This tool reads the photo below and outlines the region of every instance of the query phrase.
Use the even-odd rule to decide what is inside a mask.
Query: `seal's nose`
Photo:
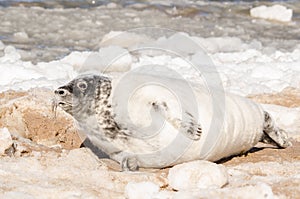
[[[57,95],[58,95],[62,97],[66,96],[68,92],[64,89],[60,88],[59,88],[53,92]]]

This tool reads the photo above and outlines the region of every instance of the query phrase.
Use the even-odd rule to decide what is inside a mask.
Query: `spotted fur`
[[[261,141],[265,143],[274,145],[279,147],[280,148],[285,148],[289,146],[291,146],[291,142],[288,139],[287,133],[282,129],[281,129],[276,126],[274,121],[268,112],[265,111],[264,113],[264,117],[263,134]]]

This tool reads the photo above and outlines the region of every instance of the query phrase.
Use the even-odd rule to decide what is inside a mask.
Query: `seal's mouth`
[[[73,107],[73,104],[71,102],[63,101],[62,100],[57,98],[58,97],[56,97],[52,99],[52,109],[55,113],[57,108],[57,107],[61,107],[64,110],[68,110]]]
[[[64,108],[68,108],[72,107],[72,103],[71,103],[64,101],[58,101],[56,106],[58,106],[64,109]]]
[[[62,107],[66,105],[68,105],[64,102],[58,102],[57,106],[58,104],[58,106],[62,106]]]

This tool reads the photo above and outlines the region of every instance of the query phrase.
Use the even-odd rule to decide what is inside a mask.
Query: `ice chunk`
[[[5,46],[1,40],[0,41],[0,50],[4,50]]]
[[[11,146],[13,142],[12,141],[11,135],[7,128],[4,128],[0,129],[0,155],[3,155],[4,154],[6,149],[7,149]]]
[[[228,175],[226,169],[223,165],[219,165],[211,162],[205,161],[195,161],[191,162],[185,163],[177,165],[170,169],[168,177],[169,183],[172,188],[176,190],[189,190],[203,188],[219,188],[225,185],[228,181]]]
[[[70,79],[74,78],[77,74],[73,69],[73,67],[72,66],[67,64],[63,64],[58,61],[54,61],[46,63],[41,62],[32,68],[35,69],[41,73],[43,77],[45,77],[50,80],[61,79]]]
[[[28,40],[29,38],[27,33],[25,32],[15,32],[17,33],[13,33],[15,34],[13,35],[15,40],[19,42],[23,42]]]
[[[190,191],[180,191],[175,194],[173,198],[174,199],[187,199],[206,198],[219,198],[217,199],[226,198],[246,198],[244,199],[261,198],[271,199],[275,198],[275,197],[270,186],[264,183],[258,183],[254,185],[248,185],[240,187],[233,187],[221,189],[201,189]]]
[[[256,78],[272,79],[279,79],[283,77],[284,73],[277,68],[274,68],[270,66],[265,66],[267,65],[263,66],[262,66],[254,68],[251,74],[251,77]]]
[[[13,64],[1,64],[0,66],[1,74],[0,85],[11,85],[15,83],[25,81],[23,80],[37,79],[42,77],[42,75],[32,69],[25,68],[24,66],[20,64],[15,63]]]
[[[292,20],[293,10],[291,9],[286,8],[285,6],[279,5],[274,5],[270,7],[264,6],[265,5],[257,7],[251,9],[250,11],[250,15],[253,17],[278,21],[283,22],[288,22]]]
[[[76,72],[70,64],[66,64],[61,61],[41,62],[35,65],[30,62],[25,62],[21,60],[21,56],[13,46],[6,46],[4,51],[5,55],[2,57],[0,57],[0,68],[1,72],[0,77],[0,91],[11,89],[15,90],[24,89],[26,90],[35,87],[49,87],[49,85],[53,85],[54,80],[70,79],[74,78],[77,74]]]
[[[136,46],[139,44],[147,43],[152,41],[150,38],[145,35],[139,34],[137,34],[133,32],[112,31],[105,35],[100,43],[100,45],[101,47],[113,45],[118,46],[125,48],[128,48]]]
[[[213,37],[205,38],[197,37],[193,37],[193,38],[197,43],[207,51],[211,53],[222,52],[233,52],[237,51],[238,52],[242,50],[243,50],[242,45],[243,43],[241,39],[236,37]]]
[[[112,3],[108,3],[106,6],[107,8],[112,9],[117,8],[118,5],[116,3],[110,2]]]
[[[132,62],[132,57],[130,53],[125,49],[121,47],[117,46],[110,46],[106,47],[100,48],[99,52],[94,52],[89,55],[83,63],[81,68],[78,70],[81,72],[91,71],[110,72],[124,72],[130,70]]]
[[[11,46],[6,46],[4,49],[5,56],[1,57],[0,59],[0,63],[10,62],[10,63],[20,60],[21,56],[20,55],[17,51],[15,47]]]
[[[192,54],[202,49],[189,35],[185,33],[179,32],[167,38],[163,37],[159,38],[154,45],[157,47],[161,48],[163,50],[169,51],[172,53],[176,53],[180,55],[185,55]]]
[[[73,52],[68,55],[62,59],[61,60],[62,63],[71,65],[77,70],[78,70],[82,67],[84,63],[87,59],[92,53],[93,52],[80,52],[76,51],[74,52]]]
[[[158,193],[159,191],[159,186],[151,182],[144,181],[146,182],[134,183],[132,182],[128,183],[126,187],[125,188],[125,194],[126,198],[131,199],[142,199],[140,198],[147,199],[152,199],[154,195]]]
[[[231,189],[228,189],[223,192],[224,195],[224,193],[230,197],[228,198],[243,198],[247,199],[258,198],[262,198],[271,199],[275,198],[275,197],[270,186],[264,183],[259,183],[256,185],[251,185],[243,187]]]

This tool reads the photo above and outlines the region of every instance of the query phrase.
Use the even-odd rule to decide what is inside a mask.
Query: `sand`
[[[65,157],[63,154],[71,152],[75,150],[83,150],[81,146],[85,136],[80,135],[72,118],[59,109],[54,113],[51,108],[53,95],[50,90],[42,89],[34,89],[27,92],[8,91],[0,94],[1,101],[0,122],[0,128],[7,127],[11,133],[14,141],[18,143],[19,147],[19,153],[6,155],[17,156],[20,158],[35,158],[35,153],[48,154],[57,154],[57,156]],[[275,147],[263,144],[259,144],[245,155],[228,158],[220,161],[219,164],[223,164],[229,170],[229,184],[224,187],[226,191],[221,193],[229,196],[232,189],[245,186],[262,181],[267,183],[272,189],[273,193],[280,198],[296,198],[300,196],[300,179],[299,177],[300,171],[296,169],[300,161],[300,142],[292,140],[293,146],[286,149],[278,149]],[[249,97],[258,102],[277,104],[288,107],[299,107],[300,102],[299,94],[299,90],[294,88],[288,88],[279,93],[251,96]],[[158,170],[148,170],[142,169],[141,179],[149,179],[147,175],[153,175],[164,182],[160,185],[160,190],[164,190],[171,194],[175,194],[165,181],[169,168]],[[109,172],[116,172],[121,174],[119,165],[108,159],[102,159],[101,164],[105,165]],[[124,189],[124,182],[131,182],[131,177],[124,181],[123,175],[116,174],[115,180],[109,182],[117,184],[121,182]],[[105,187],[101,192],[101,188],[97,194],[103,196],[109,188]],[[238,171],[248,176],[245,178],[240,176],[235,173]],[[120,193],[114,193],[111,197],[123,195],[123,189]],[[49,155],[41,155],[46,159],[50,157]],[[22,165],[21,159],[19,164]],[[18,165],[18,157],[16,160]],[[68,184],[63,185],[68,187]],[[67,166],[72,167],[72,165]]]

